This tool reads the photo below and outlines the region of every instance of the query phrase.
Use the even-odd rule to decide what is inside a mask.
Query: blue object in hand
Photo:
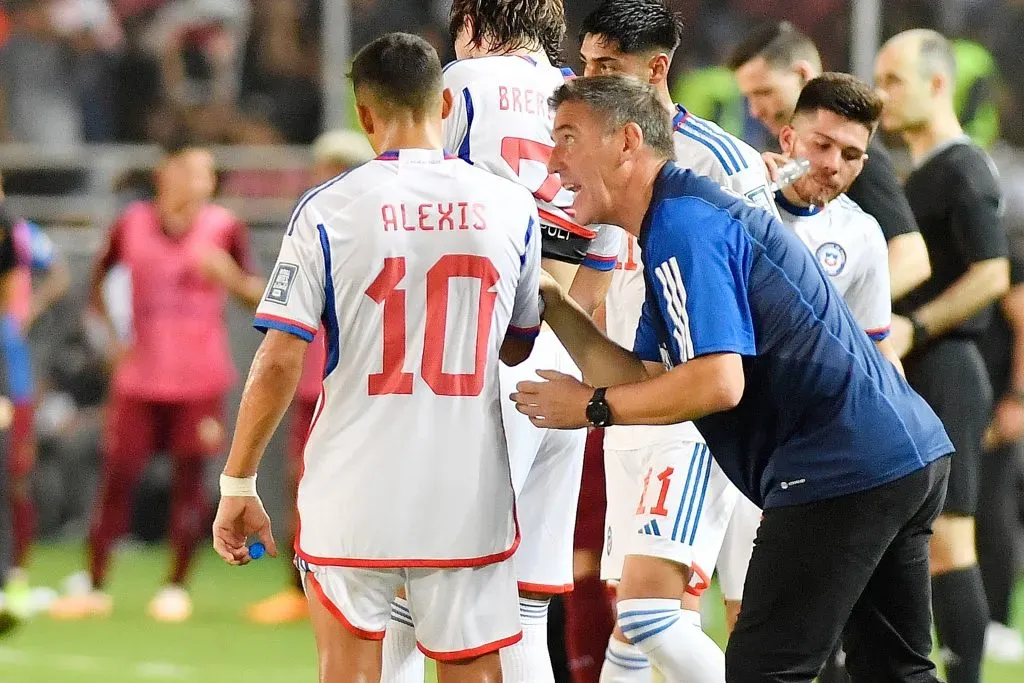
[[[251,559],[256,560],[260,559],[264,555],[266,550],[264,544],[260,542],[253,542],[248,548]]]

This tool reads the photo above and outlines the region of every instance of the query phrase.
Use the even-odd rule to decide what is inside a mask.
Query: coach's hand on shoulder
[[[216,551],[229,565],[245,565],[252,559],[246,541],[249,536],[254,536],[263,543],[268,553],[273,557],[277,556],[276,544],[272,534],[271,521],[258,496],[221,496],[213,528],[213,544]]]
[[[518,411],[528,416],[533,424],[538,427],[558,429],[574,429],[589,426],[586,414],[587,406],[594,393],[594,388],[581,382],[573,377],[553,370],[538,370],[537,374],[546,381],[522,381],[518,383],[516,392],[510,396],[515,403]]]

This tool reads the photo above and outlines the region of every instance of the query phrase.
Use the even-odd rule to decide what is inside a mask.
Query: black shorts
[[[963,338],[948,338],[934,341],[918,353],[913,353],[905,359],[904,366],[908,382],[926,401],[940,418],[955,449],[955,453],[952,460],[944,513],[973,516],[977,508],[983,436],[990,419],[993,399],[991,384],[982,355],[974,342]]]

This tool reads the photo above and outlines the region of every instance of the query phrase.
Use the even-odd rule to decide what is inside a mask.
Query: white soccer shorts
[[[728,523],[740,494],[715,462],[706,444],[686,441],[670,441],[635,450],[605,449],[607,503],[605,543],[601,566],[601,579],[608,581],[619,581],[626,555],[639,555],[663,558],[693,569],[688,592],[698,595],[707,587],[709,578],[713,573]]]
[[[301,572],[307,595],[318,600],[353,634],[366,640],[382,640],[391,614],[391,606],[398,587],[405,587],[419,649],[428,657],[442,661],[462,660],[480,656],[518,642],[522,638],[514,563],[511,559],[479,567],[442,569],[434,568],[393,568],[371,569],[312,565],[298,558],[296,564]]]
[[[514,557],[520,590],[551,594],[569,592],[573,586],[572,558],[576,513],[580,489],[587,430],[552,430],[536,428],[525,415],[518,412],[509,397],[521,380],[541,380],[536,374],[537,369],[550,369],[580,378],[580,372],[553,332],[545,328],[538,337],[528,360],[515,367],[501,366],[502,413],[508,446],[521,543]]]
[[[756,534],[760,524],[762,512],[757,506],[744,496],[740,495],[728,525],[718,562],[718,577],[724,600],[741,602],[745,579],[752,553]]]

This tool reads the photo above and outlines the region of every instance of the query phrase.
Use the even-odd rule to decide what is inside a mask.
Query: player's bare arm
[[[89,295],[88,304],[90,313],[98,318],[107,333],[108,340],[107,351],[108,362],[116,363],[124,351],[123,346],[103,295],[103,287],[105,279],[110,270],[116,265],[120,257],[118,251],[118,228],[115,224],[100,255],[94,264],[90,276]]]
[[[638,382],[610,387],[605,396],[611,409],[612,423],[622,425],[664,425],[691,421],[710,414],[734,408],[741,400],[745,385],[741,356],[733,352],[699,357],[660,375]],[[535,425],[548,428],[571,429],[587,426],[586,408],[594,393],[594,388],[559,373],[544,371],[540,373],[546,382],[521,382],[513,396],[519,411],[529,416]]]
[[[1006,257],[998,257],[977,262],[971,265],[968,271],[937,297],[915,311],[914,316],[929,336],[938,336],[962,324],[986,306],[996,301],[1008,291],[1010,286],[1009,263]],[[914,336],[914,323],[906,317],[894,315],[892,327],[893,346],[902,358],[911,350]]]
[[[875,346],[884,357],[892,363],[901,375],[905,375],[900,357],[893,345],[891,337],[886,338],[875,342]]]
[[[645,365],[633,353],[610,340],[597,326],[589,315],[559,287],[557,282],[549,275],[543,272],[541,280],[541,291],[544,302],[543,317],[567,350],[587,381],[596,386],[606,386],[644,380],[648,375]]]
[[[255,476],[260,461],[271,438],[289,406],[300,378],[308,344],[305,340],[277,330],[269,330],[254,358],[242,396],[233,440],[223,474],[229,478],[246,479]],[[246,544],[247,535],[257,535],[272,556],[276,556],[276,546],[272,535],[270,521],[257,495],[222,495],[213,527],[214,548],[224,560],[233,565],[245,564],[251,559]]]
[[[574,301],[587,313],[592,316],[598,307],[604,300],[612,279],[613,271],[602,271],[584,266],[580,266],[577,271],[568,290],[568,297]]]
[[[986,431],[985,440],[986,447],[992,448],[1019,440],[1024,434],[1024,284],[1019,284],[1012,287],[1007,295],[1001,301],[1002,312],[1011,329],[1012,337],[1009,390],[1006,395],[999,397],[995,407],[992,423]]]
[[[897,301],[931,277],[931,268],[925,240],[919,231],[899,235],[888,241],[888,255],[890,279],[891,300]]]
[[[263,278],[258,275],[245,272],[232,255],[224,250],[216,247],[212,247],[202,253],[200,257],[200,268],[204,276],[224,286],[232,296],[251,309],[255,310],[263,294],[266,284]]]

